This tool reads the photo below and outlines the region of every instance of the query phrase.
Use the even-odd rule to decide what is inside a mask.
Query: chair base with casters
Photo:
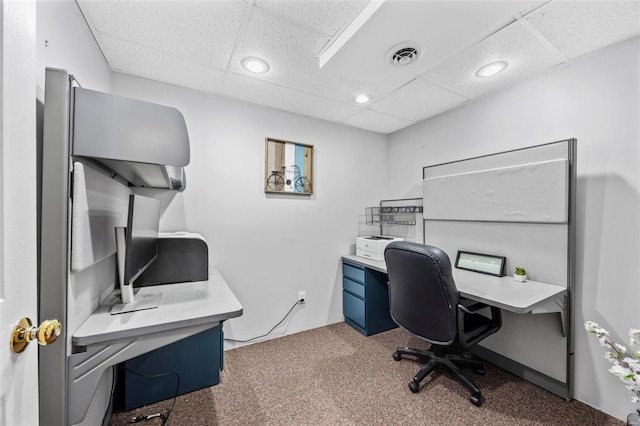
[[[397,348],[393,355],[394,360],[400,361],[403,355],[414,357],[425,365],[415,375],[412,381],[407,384],[412,393],[418,393],[420,384],[432,371],[439,367],[445,367],[456,375],[459,380],[471,391],[470,402],[476,406],[480,406],[482,402],[481,390],[467,377],[462,372],[459,366],[463,365],[474,367],[477,374],[485,374],[484,367],[482,360],[473,358],[469,352],[465,351],[461,354],[449,353],[442,347],[435,346],[428,350],[421,350],[404,347]]]
[[[448,255],[437,247],[408,242],[392,242],[385,248],[385,258],[389,280],[388,284],[390,313],[394,322],[418,339],[424,340],[431,345],[429,351],[423,351],[407,348],[398,348],[393,356],[397,362],[405,355],[414,357],[426,363],[409,384],[409,389],[414,393],[418,392],[422,380],[437,367],[447,367],[471,392],[470,400],[476,407],[482,404],[482,396],[477,386],[463,374],[459,367],[464,365],[473,367],[481,375],[484,371],[482,362],[471,357],[469,349],[501,328],[501,312],[499,308],[468,300],[463,300],[455,284]]]

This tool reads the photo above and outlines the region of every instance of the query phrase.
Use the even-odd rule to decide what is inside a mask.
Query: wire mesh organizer
[[[385,206],[383,207],[369,207],[365,208],[366,225],[392,224],[405,225],[416,225],[416,213],[420,213],[424,210],[422,206]]]

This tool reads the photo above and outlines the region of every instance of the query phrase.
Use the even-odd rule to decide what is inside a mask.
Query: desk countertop
[[[552,301],[559,299],[566,294],[566,288],[562,286],[534,281],[517,282],[510,276],[499,277],[453,268],[453,274],[456,285],[461,295],[466,298],[484,303],[517,313],[528,313],[535,309]],[[386,273],[386,262],[372,260],[352,255],[344,255],[344,259],[381,272]]]
[[[72,339],[73,346],[81,347],[123,339],[195,325],[219,322],[242,315],[242,307],[218,271],[214,269],[208,281],[191,282],[144,287],[140,289],[136,296],[145,294],[162,293],[162,299],[158,308],[114,315],[109,314],[112,305],[120,303],[119,290],[114,291],[74,333]]]

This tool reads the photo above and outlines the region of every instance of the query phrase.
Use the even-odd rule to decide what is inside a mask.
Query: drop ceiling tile
[[[113,70],[131,74],[155,80],[212,93],[220,93],[226,72],[172,56],[158,51],[101,34],[99,38],[99,43]]]
[[[476,97],[497,89],[509,86],[546,70],[565,61],[564,57],[537,34],[530,30],[527,25],[520,22],[515,22],[475,45],[450,58],[421,76],[467,97]],[[501,60],[507,61],[509,65],[503,72],[492,77],[482,78],[475,77],[475,73],[478,68],[488,63]]]
[[[183,58],[224,69],[227,67],[243,16],[250,6],[246,2],[230,1],[194,1],[190,2],[170,1],[89,1],[81,0],[79,5],[90,25],[95,31],[161,51]]]
[[[462,51],[513,22],[525,12],[538,5],[540,2],[522,1],[385,1],[369,19],[359,25],[357,31],[346,40],[337,51],[328,50],[323,53],[323,70],[378,88],[389,91],[397,89],[441,63],[452,54]],[[422,53],[417,61],[407,66],[393,66],[388,56],[392,49],[405,42],[411,42],[410,46]]]
[[[403,119],[413,121],[419,121],[436,115],[453,108],[467,101],[467,98],[460,96],[424,80],[419,79],[415,79],[381,100],[372,104],[369,108],[381,113]]]
[[[314,95],[300,92],[250,77],[230,73],[226,78],[225,87],[222,93],[225,96],[286,111],[330,121],[338,122],[352,115],[361,109],[358,106],[334,101]]]
[[[520,9],[518,14],[514,15],[515,16],[519,18],[525,16],[530,13],[544,5],[544,4],[549,3],[550,0],[544,0],[540,1],[535,1],[527,3],[524,3],[522,7]]]
[[[343,124],[368,130],[380,133],[387,134],[414,124],[414,122],[393,117],[370,110],[366,109],[361,111],[345,120],[342,121]]]
[[[272,107],[386,133],[396,130],[455,106],[470,98],[511,85],[561,63],[640,33],[640,1],[464,2],[416,2],[388,1],[384,6],[407,10],[422,7],[450,11],[453,17],[445,19],[434,13],[401,13],[387,25],[374,25],[362,46],[343,53],[352,61],[338,70],[319,69],[317,56],[336,32],[340,32],[367,3],[329,0],[295,1],[240,0],[230,1],[188,1],[78,0],[79,5],[109,64],[116,70],[186,87],[229,96]],[[368,66],[369,50],[376,46],[387,46],[401,40],[416,39],[427,29],[430,36],[425,39],[438,41],[430,46],[432,61],[421,69],[404,75],[382,73],[380,66]],[[479,79],[474,76],[475,70],[486,62],[506,58],[511,63],[506,71],[492,78]],[[248,74],[238,63],[243,56],[261,56],[271,64],[271,71],[262,75]],[[394,38],[405,33],[409,17],[418,17],[415,37],[401,37],[393,43]],[[353,96],[366,92],[373,100],[368,110],[353,102]],[[458,38],[447,44],[443,37],[449,32]],[[375,54],[376,60],[383,61],[383,54]],[[225,78],[227,66],[232,70]]]
[[[253,8],[246,27],[238,39],[236,50],[230,69],[235,72],[247,72],[240,66],[240,60],[246,56],[255,56],[263,58],[270,63],[273,70],[263,76],[271,78],[282,77],[289,67],[311,67],[316,63],[315,56],[327,41],[329,37],[266,14],[257,8]]]
[[[640,1],[554,1],[537,10],[526,18],[551,44],[568,58],[573,59],[595,50],[606,47],[620,41],[624,40],[640,33]]]
[[[352,0],[348,1],[277,1],[257,0],[254,5],[271,13],[312,28],[322,33],[330,36],[334,36],[354,19],[364,8],[370,2],[360,0],[356,1]]]
[[[270,15],[254,7],[244,32],[239,38],[229,69],[234,73],[249,76],[255,79],[260,79],[299,91],[347,103],[352,102],[356,95],[368,89],[367,93],[372,99],[388,94],[390,90],[383,91],[369,88],[340,76],[333,75],[319,68],[316,56],[328,39],[328,37]],[[257,56],[267,61],[270,65],[270,70],[263,74],[252,74],[243,69],[239,61],[246,56]]]

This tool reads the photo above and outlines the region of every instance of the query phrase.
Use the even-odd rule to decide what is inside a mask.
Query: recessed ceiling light
[[[355,101],[358,103],[367,103],[370,99],[367,95],[361,94],[355,98]]]
[[[497,74],[501,72],[508,67],[508,63],[505,61],[497,61],[485,65],[481,67],[476,71],[475,75],[480,78],[489,77]]]
[[[241,60],[242,67],[248,71],[254,73],[259,74],[267,72],[270,68],[268,63],[264,60],[256,57],[246,57]]]

